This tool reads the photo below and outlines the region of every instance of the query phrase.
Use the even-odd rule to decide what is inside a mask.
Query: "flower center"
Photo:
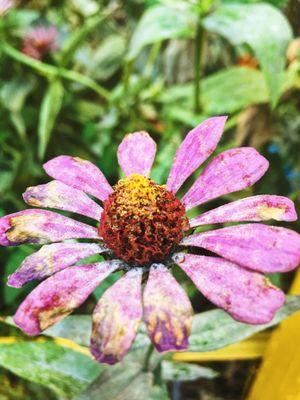
[[[108,248],[110,248],[121,259],[133,266],[146,266],[152,263],[165,260],[182,238],[184,229],[188,228],[188,221],[185,215],[185,208],[177,198],[162,186],[157,184],[151,180],[137,174],[133,174],[125,179],[120,180],[114,188],[114,191],[104,203],[104,209],[100,221],[99,232]]]

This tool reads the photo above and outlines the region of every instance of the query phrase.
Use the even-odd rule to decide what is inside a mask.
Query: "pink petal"
[[[88,161],[77,157],[65,156],[59,156],[47,162],[43,166],[48,175],[72,187],[83,191],[103,201],[105,201],[109,195],[113,190],[102,173],[95,165]]]
[[[214,151],[221,137],[227,117],[222,116],[220,117],[214,117],[206,120],[188,133],[184,140],[177,150],[167,183],[167,189],[175,194],[181,186],[186,180]]]
[[[272,219],[279,221],[293,221],[297,220],[297,216],[294,204],[291,200],[285,197],[272,195],[260,195],[246,198],[232,202],[209,211],[189,221],[190,227],[194,227],[209,224],[229,222],[254,221],[260,221]]]
[[[38,251],[25,258],[21,265],[8,279],[8,285],[14,287],[19,288],[28,282],[34,280],[41,280],[61,270],[74,264],[80,260],[95,254],[99,254],[105,251],[105,247],[92,243],[54,243],[56,244],[45,245]]]
[[[102,208],[83,192],[82,191],[71,187],[59,181],[54,180],[49,183],[33,187],[29,187],[23,195],[24,201],[28,204],[35,207],[55,208],[61,210],[68,211],[84,215],[99,221],[102,213]]]
[[[272,285],[263,275],[242,268],[237,265],[220,258],[193,255],[189,254],[180,253],[173,256],[174,261],[181,267],[194,283],[199,290],[214,304],[226,310],[232,317],[238,321],[253,324],[264,324],[270,322],[273,318],[276,311],[283,305],[285,298],[284,293],[280,290]]]
[[[280,227],[269,226],[256,223],[258,224],[248,224],[233,226],[211,231],[195,234],[185,238],[181,243],[184,245],[201,247],[211,251],[229,260],[247,268],[266,273],[283,272],[289,271],[297,267],[300,262],[300,235],[292,230]]]
[[[118,150],[118,160],[119,164],[124,172],[126,176],[135,173],[146,176],[148,176],[151,170],[152,165],[155,157],[156,151],[156,144],[147,132],[142,131],[126,135],[123,140],[120,144]]]
[[[189,300],[185,292],[164,265],[160,264],[156,264],[151,267],[148,280],[145,288],[143,297],[144,305],[144,317],[148,332],[153,344],[159,352],[187,349],[188,345],[188,338],[190,333],[191,327],[193,310]]]
[[[59,272],[44,281],[29,294],[18,309],[14,317],[14,321],[23,331],[29,335],[37,335],[70,314],[73,310],[81,305],[95,288],[111,273],[119,267],[120,263],[115,260],[95,264],[70,267]]]
[[[35,209],[29,209],[12,214],[0,218],[0,245],[9,246],[19,245],[25,243],[37,243],[41,244],[49,242],[55,242],[70,239],[78,239],[82,238],[96,239],[100,239],[99,235],[96,228],[61,215],[51,211]]]
[[[96,360],[102,363],[114,364],[121,360],[128,352],[135,338],[140,323],[142,318],[142,296],[141,291],[142,269],[134,269],[125,274],[124,276],[106,291],[96,306],[93,316],[93,329],[91,341],[91,351]]]
[[[183,204],[189,209],[223,195],[247,188],[252,185],[262,177],[266,171],[269,165],[268,161],[253,148],[248,147],[228,150],[216,156],[206,167],[182,200]]]

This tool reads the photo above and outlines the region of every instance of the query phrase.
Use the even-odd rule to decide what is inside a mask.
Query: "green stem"
[[[64,69],[66,68],[59,68],[53,65],[48,64],[32,58],[25,55],[8,44],[6,43],[1,43],[1,48],[5,54],[19,62],[33,69],[41,75],[46,77],[47,79],[52,80],[60,77],[72,81],[77,82],[93,90],[99,95],[107,100],[109,99],[110,95],[106,89],[99,85],[92,79],[75,71]]]
[[[149,371],[149,366],[151,357],[154,350],[154,347],[150,344],[147,351],[144,361],[143,367],[143,371],[145,372]]]
[[[156,42],[158,43],[154,43],[151,49],[147,62],[145,67],[144,72],[145,77],[150,77],[152,71],[155,63],[155,61],[159,53],[161,46],[162,42]]]
[[[5,54],[19,62],[30,67],[42,75],[48,77],[46,78],[51,78],[57,76],[58,74],[58,69],[54,66],[50,65],[34,59],[25,55],[8,44],[9,43],[2,42],[1,47],[1,48]]]
[[[110,95],[108,91],[106,89],[99,85],[92,79],[86,76],[75,71],[63,69],[59,69],[59,76],[60,76],[68,80],[80,83],[84,86],[85,86],[91,89],[107,100],[109,99]]]
[[[70,36],[69,40],[67,40],[62,49],[58,55],[60,61],[60,65],[65,68],[71,61],[74,54],[78,48],[85,39],[90,33],[94,31],[97,26],[109,17],[118,9],[118,5],[113,4],[111,7],[109,7],[103,11],[96,14],[87,18],[82,27],[76,31]]]
[[[201,104],[200,100],[201,94],[201,72],[202,62],[203,44],[204,30],[201,24],[201,18],[199,18],[196,34],[195,41],[195,54],[194,73],[195,77],[194,88],[194,107],[195,113],[197,113],[201,112]]]
[[[123,73],[123,77],[124,93],[127,94],[129,93],[130,87],[130,77],[132,69],[133,63],[131,60],[129,61],[125,61],[125,63]]]
[[[61,60],[60,65],[64,67],[68,65],[77,49],[89,33],[96,28],[97,25],[101,23],[105,19],[104,15],[97,15],[96,17],[92,17],[86,21],[82,28],[76,31],[65,44],[59,55],[59,59]]]

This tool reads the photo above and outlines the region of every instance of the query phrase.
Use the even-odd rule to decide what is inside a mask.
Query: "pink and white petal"
[[[111,273],[120,267],[120,262],[114,260],[88,265],[74,266],[63,270],[50,277],[37,286],[25,299],[18,309],[14,317],[14,321],[23,331],[29,335],[37,335],[70,314],[73,310],[81,305],[98,285]]]
[[[285,228],[257,224],[247,224],[227,227],[220,229],[191,235],[183,239],[181,245],[201,247],[217,254],[233,262],[250,269],[265,273],[286,272],[292,270],[300,264],[300,235],[294,231]]]
[[[291,200],[283,196],[269,195],[257,195],[232,202],[202,214],[197,217],[190,220],[189,223],[190,227],[195,227],[203,225],[210,224],[229,222],[256,221],[262,221],[272,219],[279,221],[293,221],[297,220],[297,216],[294,204]]]
[[[100,169],[90,162],[77,157],[65,156],[59,156],[45,163],[43,166],[47,174],[53,178],[62,182],[74,188],[85,192],[103,201],[105,201],[113,190]]]
[[[146,176],[150,175],[151,168],[155,157],[156,151],[156,144],[149,134],[146,132],[142,131],[126,135],[120,144],[118,148],[118,160],[119,164],[124,172],[126,176],[135,173]]]
[[[95,254],[99,254],[106,251],[105,247],[102,246],[95,243],[55,243],[48,245],[44,245],[40,250],[25,258],[20,266],[8,279],[8,285],[14,287],[19,288],[33,280],[41,280],[46,278],[61,270],[73,265],[80,260]]]
[[[160,352],[185,349],[189,346],[188,339],[191,329],[193,310],[188,297],[183,289],[178,283],[165,266],[161,264],[156,264],[151,267],[148,280],[143,294],[144,312],[144,318],[149,335],[155,348]]]
[[[255,272],[249,271],[235,264],[220,258],[178,253],[173,256],[174,261],[181,267],[194,283],[204,296],[208,298],[214,304],[228,312],[232,317],[238,321],[251,324],[264,324],[270,322],[273,318],[276,311],[283,305],[285,298],[284,293],[269,282],[267,278],[260,274]]]
[[[101,214],[103,209],[82,191],[71,187],[57,180],[54,180],[49,183],[27,188],[23,196],[25,202],[30,205],[36,207],[54,208],[66,211],[77,213],[94,219],[98,221],[100,220]]]
[[[100,239],[97,229],[88,225],[48,210],[32,209],[28,209],[26,210],[11,214],[0,218],[0,245],[5,246],[13,246],[25,243],[33,243],[42,244],[52,242],[56,242],[68,239]]]
[[[227,117],[225,116],[209,118],[188,133],[176,152],[167,183],[167,189],[172,192],[176,193],[189,176],[213,153],[221,137]]]
[[[242,148],[237,148],[228,150],[216,156],[207,166],[203,171],[190,189],[183,198],[182,201],[187,210],[196,206],[223,195],[238,191],[246,188],[252,185],[262,177],[268,168],[269,162],[253,148],[247,147]]]
[[[111,365],[121,361],[130,349],[135,337],[142,318],[142,269],[133,269],[128,272],[112,286],[107,290],[99,301],[94,311],[93,318],[93,328],[91,340],[91,352],[97,361]]]

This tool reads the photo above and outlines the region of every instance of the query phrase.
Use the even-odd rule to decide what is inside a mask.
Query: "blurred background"
[[[126,133],[142,130],[148,131],[158,143],[158,153],[152,175],[157,182],[164,183],[177,146],[188,131],[209,116],[228,115],[229,119],[217,152],[236,146],[255,146],[270,162],[270,168],[266,175],[255,187],[210,203],[209,208],[252,194],[276,194],[289,196],[299,207],[300,176],[300,2],[296,0],[244,1],[210,0],[193,1],[159,0],[102,1],[94,0],[36,0],[20,1],[0,0],[0,216],[26,208],[21,196],[27,187],[43,183],[48,180],[42,168],[43,162],[61,154],[83,157],[98,165],[111,182],[115,183],[121,175],[116,160],[117,145]],[[215,379],[198,381],[180,386],[170,383],[169,390],[174,399],[233,400],[242,399],[259,362],[229,362],[212,366],[221,374]],[[0,399],[67,399],[73,397],[64,391],[57,376],[39,380],[12,368],[7,358],[0,356]],[[2,248],[0,255],[0,315],[11,315],[33,285],[17,290],[6,286],[7,277],[34,248],[27,246],[12,249]],[[185,285],[198,312],[210,309],[209,305],[177,271],[178,277]],[[112,283],[107,281],[77,313],[89,313],[106,286]],[[271,277],[275,284],[288,290],[292,277],[276,274]],[[20,335],[16,330],[0,323],[0,337]],[[47,353],[42,360],[49,367],[56,355]],[[194,213],[207,210],[203,207]]]

